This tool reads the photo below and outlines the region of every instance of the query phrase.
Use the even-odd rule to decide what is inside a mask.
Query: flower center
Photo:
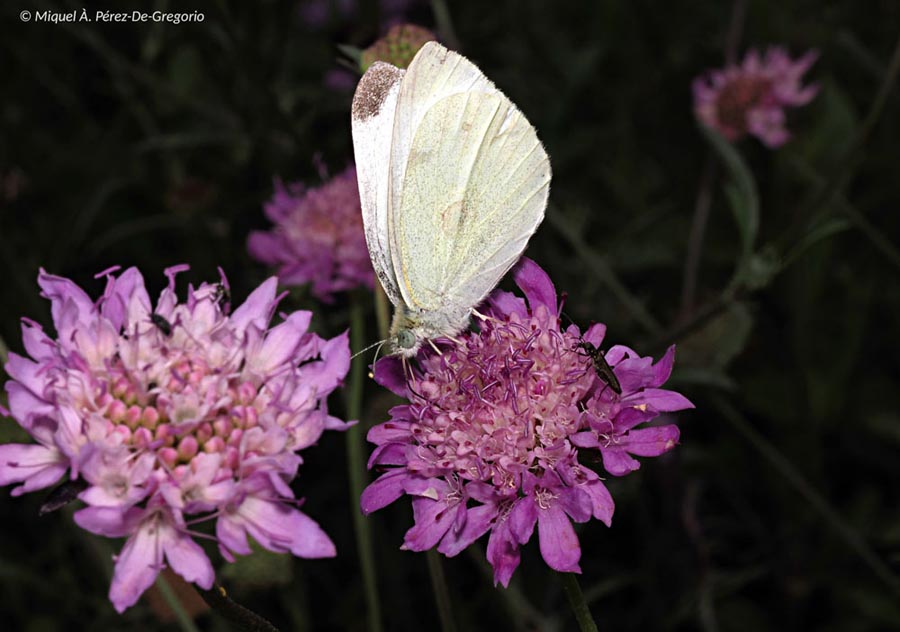
[[[238,462],[240,441],[245,432],[258,424],[258,412],[265,402],[258,402],[258,389],[251,382],[223,376],[211,369],[202,358],[185,358],[163,364],[151,364],[141,373],[130,371],[118,356],[109,365],[105,374],[94,372],[93,402],[86,401],[81,406],[93,423],[101,422],[108,433],[118,434],[123,445],[138,449],[154,451],[159,459],[169,467],[188,462],[199,452],[224,452],[227,462]]]
[[[736,132],[742,133],[747,130],[746,116],[748,111],[762,102],[769,93],[772,83],[770,79],[758,76],[738,77],[723,86],[718,97],[716,104],[719,119],[724,126],[731,128]]]
[[[483,323],[480,335],[466,336],[463,344],[440,355],[430,356],[423,361],[423,379],[412,387],[424,395],[411,403],[412,434],[417,443],[418,467],[428,475],[458,475],[461,479],[489,481],[494,486],[512,489],[518,487],[521,473],[551,469],[572,451],[567,438],[578,430],[579,406],[596,379],[587,358],[573,350],[578,339],[558,331],[554,316],[543,311],[525,320],[513,315],[506,321],[491,320]]]

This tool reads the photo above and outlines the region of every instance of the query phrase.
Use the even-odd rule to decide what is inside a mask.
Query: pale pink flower
[[[606,327],[594,324],[583,336],[575,325],[561,329],[556,291],[546,273],[530,260],[523,259],[515,271],[515,279],[528,301],[503,291],[495,291],[486,302],[487,319],[479,322],[479,331],[461,333],[459,345],[441,343],[441,354],[420,352],[417,369],[409,365],[405,374],[398,358],[383,358],[375,367],[376,380],[411,402],[391,409],[391,420],[369,430],[369,440],[377,445],[368,464],[384,473],[363,492],[361,506],[366,514],[392,503],[404,494],[412,497],[415,524],[405,535],[404,548],[420,552],[434,547],[447,556],[456,555],[488,531],[487,559],[493,565],[495,582],[507,585],[520,560],[519,550],[537,528],[541,554],[549,566],[563,572],[579,572],[580,546],[572,524],[593,518],[610,525],[614,507],[612,497],[598,473],[579,462],[579,451],[599,450],[608,473],[619,476],[639,467],[631,455],[657,456],[671,449],[678,443],[679,429],[673,424],[652,428],[635,428],[664,412],[692,408],[692,404],[679,393],[658,388],[668,379],[674,359],[673,347],[656,364],[625,347],[615,346],[606,354],[620,383],[622,394],[617,394],[597,375],[591,359],[578,350],[580,341],[600,346]]]
[[[374,274],[366,244],[355,167],[350,167],[319,187],[307,188],[298,183],[285,185],[276,180],[274,197],[265,205],[265,213],[275,226],[269,231],[255,231],[249,236],[248,247],[251,256],[263,263],[276,267],[280,281],[285,285],[311,285],[312,294],[324,302],[332,302],[335,293],[361,287],[372,289],[374,285]]]
[[[275,278],[268,279],[231,313],[227,280],[189,288],[186,302],[177,301],[174,277],[188,266],[166,269],[169,283],[153,306],[139,271],[133,267],[116,276],[116,268],[106,271],[107,289],[96,303],[73,281],[41,272],[37,281],[51,304],[56,337],[51,337],[32,321],[23,322],[23,342],[29,358],[10,352],[6,370],[13,379],[6,383],[11,415],[36,439],[36,445],[0,445],[0,484],[16,484],[13,495],[46,488],[63,479],[86,487],[77,497],[89,506],[74,513],[77,524],[95,534],[128,538],[117,558],[109,598],[120,612],[133,605],[166,564],[188,581],[209,589],[214,579],[212,564],[194,538],[193,524],[214,519],[219,549],[226,558],[250,553],[246,533],[267,549],[311,558],[334,556],[335,547],[317,524],[298,510],[299,503],[289,485],[303,459],[296,453],[316,442],[325,429],[344,429],[349,425],[327,414],[326,398],[341,382],[350,366],[347,333],[327,341],[308,331],[311,312],[294,312],[272,328],[268,326],[278,303]]]
[[[754,49],[749,50],[740,65],[730,65],[723,69],[709,71],[692,82],[695,115],[705,125],[716,130],[731,142],[748,134],[756,136],[767,146],[774,148],[783,144],[791,137],[785,126],[787,108],[803,106],[814,98],[820,88],[815,84],[801,86],[802,77],[818,57],[818,51],[811,50],[795,61],[791,60],[784,47],[769,47],[764,56]]]

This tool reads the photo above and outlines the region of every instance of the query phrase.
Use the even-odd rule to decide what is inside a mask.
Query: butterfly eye
[[[415,344],[416,340],[415,336],[412,331],[408,330],[401,330],[397,335],[397,347],[405,349],[411,349]]]

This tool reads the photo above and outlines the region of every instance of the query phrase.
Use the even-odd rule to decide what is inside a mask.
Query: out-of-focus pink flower
[[[275,226],[269,231],[255,231],[249,236],[248,247],[251,256],[264,263],[277,267],[277,273],[281,282],[286,285],[311,284],[312,294],[324,302],[332,302],[335,293],[361,286],[372,289],[374,285],[374,273],[365,240],[355,167],[350,167],[319,187],[307,188],[300,184],[284,185],[276,180],[274,197],[265,205],[265,213]]]
[[[756,49],[749,50],[740,65],[730,65],[723,69],[709,71],[693,81],[694,108],[696,116],[704,124],[716,130],[729,140],[734,141],[748,134],[756,136],[768,147],[775,148],[785,143],[791,137],[785,126],[786,108],[802,106],[810,102],[818,92],[817,84],[801,86],[802,77],[818,57],[818,51],[811,50],[793,62],[783,47],[770,47],[762,57]]]
[[[436,35],[429,30],[413,24],[397,24],[389,29],[386,35],[379,39],[361,53],[361,69],[364,73],[375,61],[383,61],[399,68],[407,68],[421,47],[426,43],[437,39]]]
[[[583,336],[575,325],[561,330],[556,292],[548,275],[533,262],[523,258],[515,272],[515,280],[528,302],[508,292],[495,291],[486,302],[487,318],[479,322],[480,331],[460,334],[460,345],[444,344],[440,353],[422,352],[416,369],[409,365],[405,374],[397,357],[382,358],[374,368],[377,381],[411,402],[391,409],[391,420],[373,428],[367,438],[376,445],[368,465],[385,472],[364,491],[360,503],[365,514],[382,508],[405,494],[412,496],[415,525],[405,534],[404,548],[417,551],[433,548],[452,557],[489,531],[487,558],[493,566],[495,582],[507,585],[520,559],[519,550],[537,527],[541,554],[549,566],[563,572],[579,572],[580,544],[571,523],[596,519],[610,525],[614,503],[599,474],[578,462],[579,450],[599,450],[608,473],[619,476],[640,467],[634,456],[657,456],[673,448],[679,440],[677,425],[637,428],[661,413],[694,407],[682,394],[658,388],[668,379],[674,359],[673,347],[657,362],[618,345],[606,353],[623,391],[618,395],[596,373],[591,359],[578,350],[580,341],[600,346],[606,328],[595,324]]]
[[[215,519],[218,547],[227,560],[249,552],[248,533],[264,548],[310,558],[334,556],[335,548],[319,526],[297,509],[300,503],[289,486],[302,460],[296,452],[316,442],[325,429],[344,429],[349,425],[327,414],[326,398],[341,382],[350,366],[347,334],[326,341],[308,331],[311,312],[295,312],[273,328],[268,325],[278,303],[275,277],[268,279],[231,313],[226,280],[189,289],[186,302],[177,301],[174,277],[188,266],[178,266],[165,270],[170,283],[153,306],[139,271],[133,267],[116,276],[116,268],[106,271],[107,289],[96,303],[73,281],[41,272],[37,282],[51,303],[56,339],[46,334],[36,322],[23,321],[23,339],[28,358],[10,352],[6,370],[12,379],[6,383],[11,414],[38,443],[0,445],[0,485],[16,484],[13,496],[48,487],[64,478],[87,486],[78,497],[89,506],[75,513],[76,523],[95,534],[129,538],[117,558],[109,598],[120,612],[133,605],[166,563],[186,580],[208,589],[214,580],[212,564],[193,537],[192,524]]]

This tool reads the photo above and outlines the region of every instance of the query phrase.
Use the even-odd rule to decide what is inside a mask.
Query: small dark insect
[[[150,313],[150,319],[157,328],[166,336],[171,336],[172,332],[172,324],[166,319],[162,316],[156,313]]]
[[[39,515],[44,515],[55,511],[63,507],[77,498],[78,494],[87,488],[88,484],[84,480],[78,479],[77,480],[64,482],[55,488],[47,495],[46,499],[39,509]]]
[[[229,287],[223,283],[217,283],[215,289],[213,296],[213,301],[218,304],[226,307],[230,305],[231,297],[231,293]]]
[[[604,381],[608,384],[611,389],[617,394],[622,394],[621,386],[612,368],[606,360],[602,351],[589,342],[582,340],[576,346],[584,350],[586,356],[591,358],[596,374]]]

